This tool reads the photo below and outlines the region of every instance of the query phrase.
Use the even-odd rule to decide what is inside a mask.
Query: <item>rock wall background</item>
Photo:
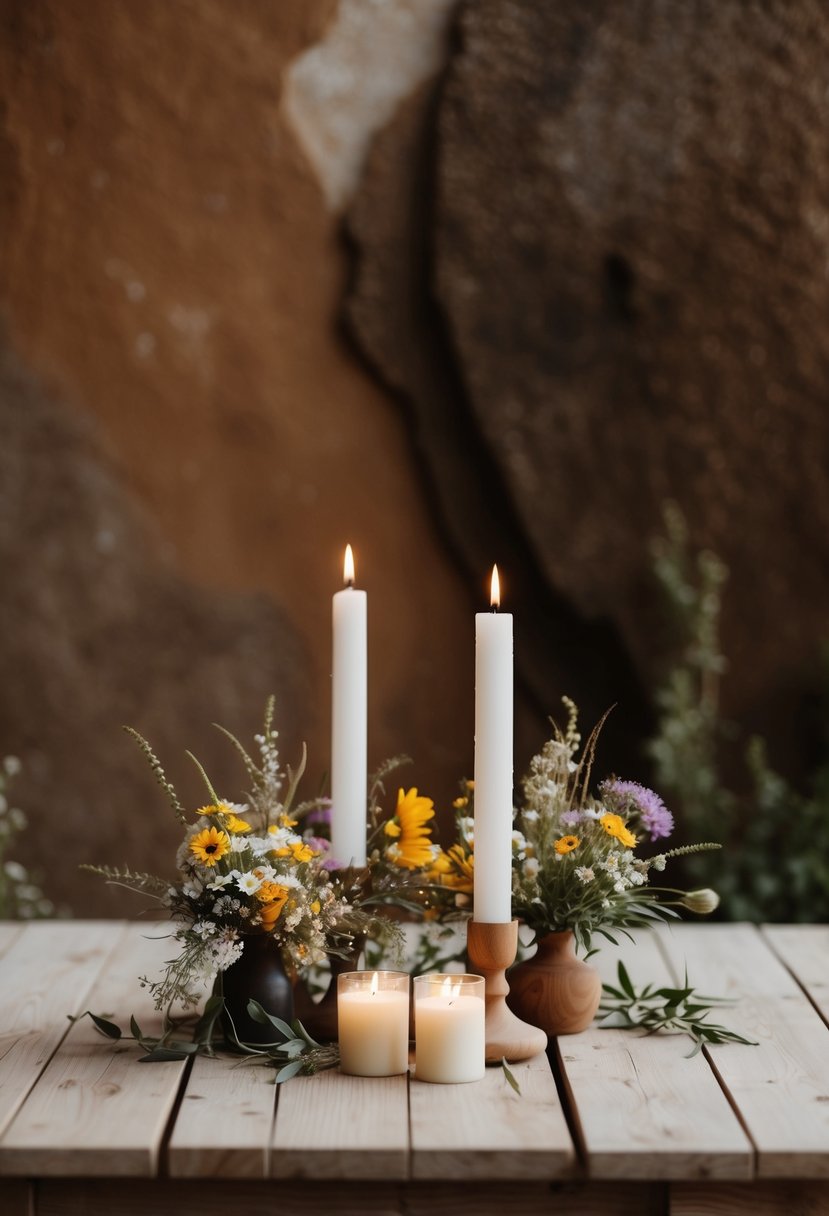
[[[24,860],[42,857],[51,893],[82,914],[123,913],[122,901],[74,869],[82,859],[156,869],[173,856],[176,828],[120,724],[130,722],[149,736],[189,800],[201,794],[182,752],[191,747],[230,794],[239,774],[211,721],[250,736],[273,690],[288,761],[309,741],[309,785],[321,782],[328,764],[329,611],[345,541],[352,540],[371,611],[371,763],[405,750],[418,762],[403,776],[435,795],[447,825],[456,782],[472,765],[473,612],[485,603],[488,566],[499,561],[517,630],[516,770],[521,771],[565,691],[580,701],[587,721],[617,700],[602,766],[646,777],[638,745],[649,726],[662,655],[647,552],[667,496],[683,506],[695,545],[710,545],[728,562],[726,713],[773,738],[772,759],[796,776],[803,772],[802,706],[812,697],[829,596],[827,457],[829,179],[825,167],[829,41],[818,0],[625,4],[434,0],[174,0],[3,0],[0,4],[0,315],[4,352],[0,374],[0,748],[24,761],[16,795],[32,819]]]

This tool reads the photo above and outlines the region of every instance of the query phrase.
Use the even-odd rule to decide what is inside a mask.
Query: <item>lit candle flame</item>
[[[371,984],[370,989],[370,993],[372,996],[376,995],[378,990],[379,982],[378,972],[376,970],[372,976]]]
[[[457,981],[453,982],[452,977],[446,976],[441,985],[441,996],[447,999],[450,1005],[459,997],[461,988],[461,982]]]
[[[501,593],[500,590],[500,580],[497,565],[494,565],[492,570],[491,585],[491,607],[496,611],[500,606]]]
[[[343,571],[344,584],[349,587],[354,585],[355,577],[355,568],[353,554],[351,545],[347,544],[345,552]]]

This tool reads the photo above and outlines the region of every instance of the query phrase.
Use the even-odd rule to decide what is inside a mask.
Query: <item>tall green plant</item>
[[[829,747],[809,784],[809,793],[801,794],[769,765],[767,743],[759,737],[743,738],[735,725],[724,720],[719,707],[720,687],[727,665],[720,643],[720,621],[727,570],[721,560],[711,552],[692,553],[685,520],[675,503],[665,508],[665,532],[652,546],[653,567],[674,632],[674,657],[656,694],[658,725],[646,748],[655,766],[655,783],[679,810],[692,835],[721,840],[728,847],[718,856],[704,859],[704,877],[721,893],[723,914],[734,919],[809,921],[829,920]],[[723,776],[724,759],[736,751],[743,759],[746,782],[740,791],[730,788]],[[700,859],[692,856],[686,860],[686,873],[695,880],[703,877]],[[829,723],[824,704],[824,730]]]

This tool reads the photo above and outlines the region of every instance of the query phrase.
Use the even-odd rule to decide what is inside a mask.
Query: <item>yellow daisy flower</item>
[[[573,835],[568,835],[557,839],[554,843],[554,849],[557,854],[562,855],[569,853],[578,848],[581,842],[580,838]]]
[[[413,787],[406,792],[399,788],[394,821],[399,828],[399,835],[386,854],[396,866],[412,870],[426,866],[432,861],[431,828],[426,824],[435,814],[433,800],[418,794],[417,788]]]
[[[606,832],[612,837],[618,840],[624,847],[633,848],[636,843],[636,837],[629,831],[620,815],[610,813],[606,813],[600,817],[599,821]]]
[[[195,835],[189,845],[190,850],[202,864],[212,867],[226,854],[230,851],[230,840],[226,832],[218,830],[213,826]]]
[[[294,860],[300,863],[309,861],[314,858],[317,854],[308,844],[303,841],[295,842],[291,847],[291,850]]]
[[[469,801],[468,797],[459,797],[454,800],[452,804],[455,809],[461,809],[467,806]]]

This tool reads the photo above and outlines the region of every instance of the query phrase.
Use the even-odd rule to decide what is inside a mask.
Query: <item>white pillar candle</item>
[[[500,591],[497,567],[492,567],[492,612],[476,614],[475,756],[474,763],[474,920],[483,923],[503,923],[511,921],[513,791],[513,615],[499,613]]]
[[[345,589],[334,594],[332,616],[333,636],[331,781],[332,817],[331,825],[332,857],[343,865],[363,866],[366,862],[367,778],[367,594],[354,588],[354,567],[351,546],[347,545],[344,566]]]
[[[405,972],[347,972],[338,977],[338,1035],[341,1071],[352,1075],[365,1076],[385,1076],[405,1073],[408,1069],[409,1015],[409,977]]]
[[[480,1080],[485,1075],[485,982],[482,976],[466,975],[430,975],[415,977],[415,1032],[416,1052],[415,1075],[417,1080],[440,1083],[464,1083]]]

